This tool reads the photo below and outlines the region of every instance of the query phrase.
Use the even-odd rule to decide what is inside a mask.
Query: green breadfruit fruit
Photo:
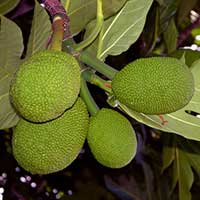
[[[50,50],[45,50],[39,52],[35,54],[30,58],[25,61],[19,68],[17,72],[15,77],[12,82],[10,92],[11,101],[14,106],[21,116],[26,119],[33,122],[43,122],[48,121],[54,119],[62,114],[67,109],[71,107],[74,103],[78,96],[80,88],[80,68],[78,63],[75,58],[71,55],[67,54],[63,52]]]
[[[121,71],[117,73],[113,79],[112,84],[112,88],[113,92],[116,97],[121,103],[138,112],[149,114],[161,114],[170,113],[178,110],[184,107],[191,99],[193,95],[194,91],[194,82],[192,74],[186,65],[177,59],[168,57],[153,57],[151,58],[145,58],[139,59],[131,63],[124,67]]]
[[[86,106],[82,100],[79,97],[75,104],[62,115],[58,118],[49,122],[41,123],[32,123],[25,120],[21,118],[16,127],[15,127],[13,131],[12,143],[13,153],[15,158],[18,162],[21,167],[30,172],[34,174],[47,174],[59,171],[70,165],[78,155],[84,143],[88,131],[89,119]]]
[[[183,55],[184,54],[186,66],[187,65],[190,67],[192,64],[194,62],[199,59],[200,59],[200,51],[196,51],[189,49],[179,49],[173,52],[168,56],[173,57],[180,59]]]
[[[137,143],[135,133],[132,127],[130,122],[123,116],[117,112],[110,109],[102,108],[95,116],[91,117],[87,139],[91,151],[98,162],[107,167],[114,168],[119,168],[123,167],[129,163],[133,158],[135,156]]]

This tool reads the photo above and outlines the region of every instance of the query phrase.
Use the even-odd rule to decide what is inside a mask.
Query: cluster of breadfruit
[[[87,107],[84,102],[79,96],[81,72],[78,61],[71,55],[64,52],[49,50],[45,50],[35,54],[31,57],[21,64],[12,81],[10,91],[10,99],[13,106],[21,118],[13,131],[12,143],[13,155],[20,165],[26,170],[34,174],[49,174],[63,169],[69,165],[75,160],[83,146],[86,137],[89,145],[89,146],[96,160],[105,166],[113,168],[119,168],[128,164],[134,158],[136,151],[136,136],[131,124],[124,116],[113,110],[104,108],[97,112],[97,114],[89,118]],[[152,58],[139,59],[124,67],[121,71],[117,73],[112,81],[112,90],[117,99],[122,103],[133,110],[147,114],[160,114],[173,112],[185,106],[190,100],[194,91],[194,83],[192,75],[188,67],[178,60],[173,58],[160,58],[156,57]]]

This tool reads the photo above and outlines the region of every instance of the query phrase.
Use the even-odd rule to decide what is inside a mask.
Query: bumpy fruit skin
[[[41,51],[35,54],[30,58],[25,61],[19,68],[13,81],[12,82],[10,92],[11,101],[14,106],[21,116],[30,121],[35,122],[43,122],[48,121],[54,119],[62,114],[67,109],[71,107],[74,103],[78,96],[80,88],[80,68],[78,63],[74,57],[70,55],[63,52],[50,50],[44,50],[46,51]]]
[[[13,131],[12,143],[13,153],[15,158],[22,167],[33,174],[47,174],[51,173],[56,172],[63,169],[69,165],[78,155],[83,145],[87,135],[89,122],[89,118],[86,107],[84,103],[81,99],[78,99],[72,108],[68,110],[60,117],[52,121],[44,123],[38,124],[29,122],[23,119],[21,119]]]
[[[128,164],[132,160],[135,155],[136,151],[136,138],[134,130],[130,123],[127,119],[117,112],[110,109],[103,108],[93,117],[91,118],[87,138],[88,143],[92,153],[97,161],[103,165],[107,167],[114,168],[119,168],[123,167]]]
[[[191,99],[193,95],[194,91],[194,82],[192,74],[186,65],[177,59],[168,57],[154,57],[150,58],[145,58],[139,59],[131,63],[124,67],[121,71],[117,73],[112,82],[112,86],[113,92],[117,99],[122,103],[135,111],[147,114],[161,114],[170,113],[178,110],[184,107]]]

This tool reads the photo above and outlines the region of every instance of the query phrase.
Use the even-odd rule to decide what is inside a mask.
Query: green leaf
[[[39,3],[36,2],[34,12],[34,14],[32,23],[31,32],[29,37],[26,55],[26,58],[30,56],[38,51],[45,49],[48,39],[49,35],[50,37],[51,27],[51,23],[48,15],[44,8],[41,7]]]
[[[179,196],[179,200],[191,200],[191,195],[190,191],[194,178],[192,167],[198,174],[200,171],[200,142],[190,141],[180,137],[175,136],[171,137],[170,135],[164,135],[164,147],[163,152],[166,152],[166,149],[170,149],[171,155],[173,159],[172,168],[172,188],[170,189],[174,190],[176,185],[177,184],[178,184]],[[166,160],[166,157],[170,157],[165,153],[163,155],[163,160]],[[171,138],[171,140],[168,139]]]
[[[172,146],[166,146],[168,145],[164,146],[163,151],[163,159],[162,172],[170,166],[174,160],[175,156],[174,157],[175,153],[175,149],[173,148],[170,147]],[[168,144],[173,143],[169,140],[174,137],[164,137],[165,139],[164,144]]]
[[[167,52],[170,53],[176,50],[177,41],[178,33],[175,23],[174,18],[171,18],[168,25],[167,29],[164,33],[164,38],[167,48]]]
[[[75,34],[81,31],[89,21],[95,19],[96,15],[96,8],[97,4],[95,3],[98,1],[94,0],[74,0],[70,2],[70,3],[68,11],[68,14],[70,18],[70,29],[72,34]],[[103,0],[103,10],[104,18],[110,17],[120,10],[124,4],[127,0]],[[63,0],[61,1],[64,6],[66,5],[68,0]]]
[[[175,148],[175,159],[174,166],[175,164],[174,171],[174,176],[177,176],[178,178],[179,199],[180,200],[191,200],[191,196],[190,189],[194,180],[193,172],[192,171],[189,161],[185,152],[178,148]]]
[[[200,51],[197,51],[189,49],[179,49],[175,51],[168,55],[171,57],[173,57],[177,58],[181,60],[181,56],[182,58],[184,55],[184,59],[183,59],[186,65],[189,67],[196,61],[199,59],[200,59]]]
[[[1,17],[0,38],[0,93],[0,129],[10,128],[11,127],[15,126],[18,121],[18,118],[15,112],[10,103],[9,96],[9,89],[11,80],[20,62],[20,58],[23,51],[23,41],[22,34],[20,29],[15,23],[8,19],[2,16]]]
[[[199,80],[200,74],[200,60],[198,60],[192,65],[191,69],[195,80],[195,91],[193,96],[190,102],[183,108],[175,112],[169,114],[159,115],[146,115],[142,113],[138,113],[130,109],[124,105],[119,102],[119,107],[130,116],[134,118],[138,121],[147,125],[154,128],[167,132],[175,133],[189,139],[200,141],[200,118],[191,114],[190,113],[189,115],[190,111],[197,113],[200,113],[200,78]]]
[[[98,52],[99,56],[100,59],[104,59],[109,55],[118,55],[127,50],[130,46],[132,44],[137,40],[143,30],[146,19],[147,14],[153,1],[151,0],[143,0],[139,1],[135,0],[129,0],[120,11],[116,16],[112,17],[105,21],[104,26],[103,32],[100,39],[101,39],[102,45],[101,49],[98,49],[99,53]],[[95,50],[98,47],[90,47]]]
[[[0,5],[0,14],[4,15],[5,14],[9,12],[15,8],[20,1],[21,0],[1,0]]]
[[[176,14],[178,8],[179,0],[163,0],[163,3],[160,8],[160,21],[161,29],[161,33],[165,31],[168,25],[169,21],[170,18]]]

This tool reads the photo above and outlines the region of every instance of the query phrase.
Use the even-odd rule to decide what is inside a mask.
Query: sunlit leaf
[[[146,19],[147,14],[153,1],[151,0],[143,0],[139,1],[135,0],[129,0],[116,16],[112,17],[105,21],[102,35],[101,36],[101,41],[102,45],[98,48],[99,54],[98,58],[103,59],[109,55],[118,55],[127,50],[130,46],[132,44],[137,40],[143,30]],[[97,47],[93,47],[93,46],[90,48],[97,49]]]
[[[75,1],[71,1],[69,5],[68,14],[70,18],[70,29],[73,35],[74,34],[80,32],[85,26],[91,20],[96,18],[96,0],[77,0]],[[103,0],[103,10],[104,18],[106,18],[113,15],[114,14],[119,11],[119,10],[124,4],[127,0]],[[68,2],[67,1],[69,0],[63,0],[61,1],[64,6],[65,7]]]
[[[9,96],[9,89],[11,80],[20,62],[20,58],[23,50],[23,40],[21,31],[19,27],[13,22],[6,18],[2,16],[1,15],[0,37],[0,92],[0,129],[3,129],[12,127],[17,124],[18,118],[10,103]]]
[[[38,51],[45,49],[48,41],[48,37],[50,36],[51,27],[51,23],[48,15],[44,8],[41,7],[39,3],[36,2],[35,6],[33,19],[32,23],[31,32],[29,37],[27,50],[26,57],[28,57],[37,52]]]
[[[19,0],[1,0],[0,3],[0,14],[4,15],[5,14],[9,12],[17,6],[17,4],[21,1]]]

